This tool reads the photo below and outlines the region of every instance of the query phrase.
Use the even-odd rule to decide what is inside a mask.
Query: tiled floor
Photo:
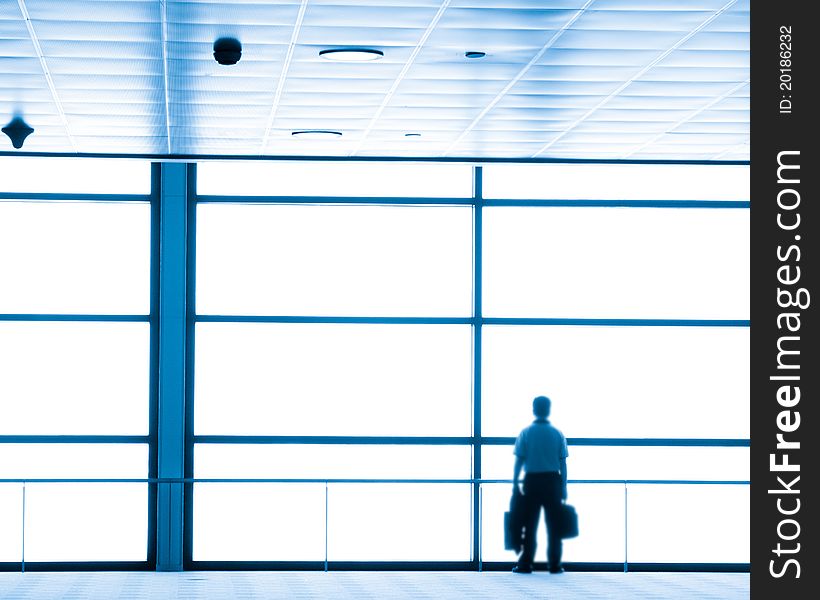
[[[638,600],[651,599],[732,600],[749,598],[749,575],[729,573],[591,573],[574,572],[552,575],[541,572],[530,575],[516,575],[511,573],[437,572],[189,572],[182,573],[114,572],[87,573],[0,573],[0,597],[4,600],[156,600],[229,600],[262,599],[399,600],[412,599],[459,600],[550,599],[617,600],[621,599]]]

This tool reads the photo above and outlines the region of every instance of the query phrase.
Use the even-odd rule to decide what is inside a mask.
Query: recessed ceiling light
[[[302,130],[298,131],[293,131],[291,135],[300,139],[335,139],[342,136],[342,132],[327,130]]]
[[[468,51],[466,52],[465,53],[465,57],[471,59],[478,59],[486,57],[486,53],[481,51]]]
[[[333,49],[327,49],[319,51],[319,56],[328,60],[343,62],[363,62],[381,59],[385,55],[382,51],[374,49],[362,48],[337,48]]]

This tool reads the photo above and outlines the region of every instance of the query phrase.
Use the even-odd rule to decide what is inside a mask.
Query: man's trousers
[[[544,472],[542,473],[526,473],[524,480],[524,493],[525,531],[523,551],[517,564],[524,566],[531,566],[534,561],[536,546],[536,534],[542,507],[545,512],[548,544],[547,555],[550,570],[561,567],[562,540],[559,534],[560,526],[562,495],[562,480],[559,472]]]

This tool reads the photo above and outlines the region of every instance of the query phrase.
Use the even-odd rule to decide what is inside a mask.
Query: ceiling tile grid
[[[316,156],[663,159],[668,160],[749,160],[749,0],[292,0],[273,3],[265,0],[0,0],[0,117],[4,125],[18,115],[34,128],[22,151],[66,153]],[[366,48],[383,52],[381,59],[362,63],[326,61],[318,52],[330,48]],[[215,39],[232,36],[242,43],[242,59],[233,66],[217,65],[212,56]],[[306,141],[292,134],[302,130],[340,131],[336,139]],[[0,152],[14,151],[6,137],[0,140]],[[484,58],[467,59],[466,51],[485,52]]]

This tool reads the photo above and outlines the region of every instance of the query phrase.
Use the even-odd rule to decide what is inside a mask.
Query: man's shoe
[[[513,573],[522,574],[531,574],[532,572],[532,567],[530,566],[516,565],[512,570]]]
[[[559,574],[564,573],[564,568],[561,566],[557,566],[559,567],[549,569],[549,572],[553,574]]]

